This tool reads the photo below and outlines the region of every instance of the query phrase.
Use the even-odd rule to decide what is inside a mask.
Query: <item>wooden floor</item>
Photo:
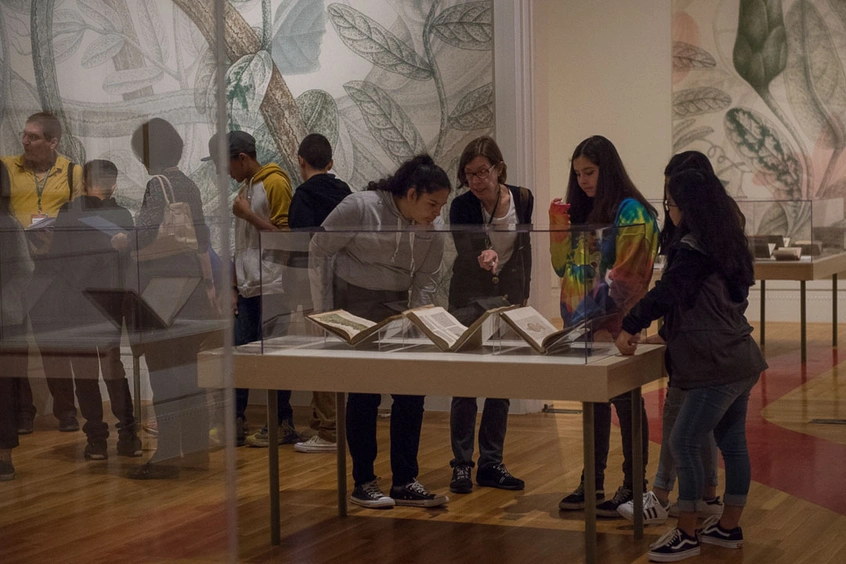
[[[505,458],[511,472],[527,481],[524,493],[478,488],[470,495],[453,496],[447,508],[430,510],[406,508],[378,511],[351,507],[347,519],[337,518],[334,454],[295,454],[291,445],[280,447],[280,471],[282,482],[282,546],[271,547],[269,539],[266,449],[236,448],[237,484],[237,536],[229,537],[223,450],[213,451],[211,471],[184,471],[177,481],[135,482],[124,477],[128,468],[144,460],[113,457],[104,462],[83,462],[84,434],[58,432],[53,417],[38,417],[35,434],[23,437],[13,456],[19,478],[0,484],[0,563],[63,562],[206,562],[223,561],[325,563],[370,562],[583,562],[582,513],[558,513],[557,502],[577,484],[581,465],[581,416],[577,413],[511,416]],[[846,563],[846,509],[840,509],[846,487],[809,494],[782,479],[777,467],[794,466],[811,489],[824,476],[838,485],[843,462],[822,467],[812,455],[792,456],[789,444],[771,443],[758,424],[815,440],[814,446],[846,444],[846,426],[809,424],[813,418],[842,418],[846,405],[825,325],[810,326],[810,363],[799,368],[795,325],[768,324],[767,358],[771,365],[765,392],[775,397],[750,405],[750,449],[753,453],[753,483],[742,524],[747,544],[739,551],[703,545],[700,563]],[[420,449],[420,481],[433,490],[446,492],[451,475],[447,413],[426,413]],[[600,563],[646,562],[647,547],[666,530],[666,526],[648,526],[644,540],[634,541],[626,521],[602,520],[599,524]],[[662,391],[655,387],[645,391],[651,426],[649,480],[657,466],[660,432],[658,421]],[[614,429],[605,487],[613,491],[622,481],[619,432]],[[379,421],[380,454],[376,466],[385,488],[390,485],[387,418]],[[797,374],[788,391],[778,391],[776,373]],[[250,422],[259,427],[264,412],[257,408],[249,413]],[[145,449],[154,449],[154,440],[145,435]],[[298,423],[304,423],[305,412],[296,412]],[[237,555],[229,553],[237,539]],[[558,406],[578,409],[578,403]]]

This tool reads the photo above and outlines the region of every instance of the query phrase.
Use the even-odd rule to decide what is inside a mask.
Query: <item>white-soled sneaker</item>
[[[337,452],[337,443],[324,440],[317,435],[315,435],[306,441],[298,442],[294,445],[294,450],[298,452],[307,453],[318,453]]]
[[[668,517],[668,512],[669,506],[663,506],[652,490],[643,495],[643,520],[644,524],[657,524],[664,523]],[[630,521],[634,520],[633,515],[634,511],[633,504],[633,500],[618,506],[617,511],[621,516]]]
[[[727,548],[740,549],[743,544],[743,537],[742,530],[739,526],[729,530],[723,529],[719,524],[720,516],[715,515],[707,519],[704,523],[702,528],[697,531],[701,542],[707,544],[711,544]]]
[[[699,500],[696,505],[697,511],[697,518],[706,519],[712,516],[721,516],[724,506],[719,496],[717,496],[711,500]],[[677,501],[670,505],[669,512],[669,517],[678,517],[679,513]]]
[[[391,489],[391,496],[394,500],[397,506],[427,507],[436,507],[448,503],[449,499],[446,495],[438,495],[431,493],[421,484],[416,479],[402,486],[393,486]]]
[[[364,507],[381,509],[394,507],[395,503],[394,499],[383,494],[376,479],[363,484],[355,486],[354,490],[350,498],[351,503]]]
[[[675,528],[668,531],[654,543],[650,547],[651,549],[648,554],[649,560],[655,562],[677,562],[700,554],[700,541],[696,536],[691,537],[679,529]]]

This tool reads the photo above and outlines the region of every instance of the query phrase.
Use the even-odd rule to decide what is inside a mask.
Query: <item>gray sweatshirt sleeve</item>
[[[361,223],[361,211],[354,198],[346,198],[331,212],[322,225],[327,230],[315,233],[311,240],[309,248],[309,274],[312,299],[314,308],[317,312],[330,310],[334,308],[333,291],[334,263],[336,254],[348,244],[356,235],[352,230],[333,231],[333,229],[358,225]]]

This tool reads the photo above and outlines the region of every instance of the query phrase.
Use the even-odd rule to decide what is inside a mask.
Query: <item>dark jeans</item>
[[[611,419],[611,404],[615,407],[619,419],[624,459],[622,467],[624,475],[624,486],[631,489],[633,485],[632,441],[632,406],[630,394],[626,393],[616,397],[609,403],[594,403],[595,452],[595,486],[597,490],[604,490],[604,480],[610,443]],[[646,476],[646,468],[648,461],[648,452],[649,440],[648,421],[643,401],[641,401],[642,435],[644,476]]]
[[[12,423],[16,433],[19,424],[25,419],[32,420],[37,412],[33,404],[32,390],[27,376],[29,351],[27,346],[23,345],[19,349],[7,346],[0,352],[0,379],[7,380],[2,394],[10,399],[11,403],[3,404],[5,409],[11,409]],[[3,326],[3,338],[9,341],[22,339],[25,334],[25,324]],[[4,412],[1,416],[8,416]]]
[[[17,376],[26,372],[27,364],[26,359],[27,351],[24,346],[21,350],[0,349],[0,449],[11,449],[18,446],[18,402],[19,398],[17,390],[19,381],[27,381]],[[15,337],[22,334],[22,326],[3,327],[4,336]]]
[[[234,345],[238,346],[260,340],[264,332],[263,318],[271,318],[270,314],[263,316],[262,307],[262,296],[247,298],[238,295],[238,313],[234,319]],[[293,427],[293,412],[290,402],[291,390],[281,390],[277,392],[278,404],[278,424],[286,421]],[[236,417],[244,419],[249,396],[249,389],[243,388],[236,388],[235,397]],[[287,331],[288,316],[283,313],[274,320],[275,329],[272,333],[283,334]],[[266,296],[264,300],[266,307],[274,308],[278,303],[272,297]]]
[[[486,398],[479,430],[479,468],[486,468],[502,463],[504,442],[506,433],[507,421],[510,400],[504,399]],[[478,407],[476,398],[454,397],[451,404],[450,423],[450,430],[451,442],[454,458],[450,463],[451,467],[462,465],[474,466],[473,461],[475,426]]]

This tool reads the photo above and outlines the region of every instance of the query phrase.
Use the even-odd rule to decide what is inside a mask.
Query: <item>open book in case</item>
[[[275,332],[265,331],[263,341],[239,347],[239,351],[271,354],[282,349],[296,348],[316,354],[388,354],[400,351],[431,355],[507,355],[527,357],[551,355],[569,358],[573,362],[587,362],[617,353],[612,340],[588,320],[564,330],[557,288],[566,267],[583,271],[596,266],[591,253],[580,251],[608,246],[620,232],[592,224],[578,228],[525,226],[512,226],[503,233],[475,226],[365,230],[359,227],[261,233],[261,263],[263,300],[262,322],[275,328]],[[479,267],[478,250],[505,241],[515,246],[501,269],[494,272]],[[626,236],[636,237],[645,231],[642,225],[628,226]],[[364,251],[373,263],[362,264],[363,257],[350,258],[348,254]],[[409,286],[408,293],[394,289],[404,279]],[[362,275],[372,266],[376,275]],[[378,256],[377,249],[387,249],[384,257]],[[529,293],[526,299],[519,295],[519,289]],[[427,307],[414,307],[421,303],[433,304]],[[474,294],[481,287],[484,295]]]

